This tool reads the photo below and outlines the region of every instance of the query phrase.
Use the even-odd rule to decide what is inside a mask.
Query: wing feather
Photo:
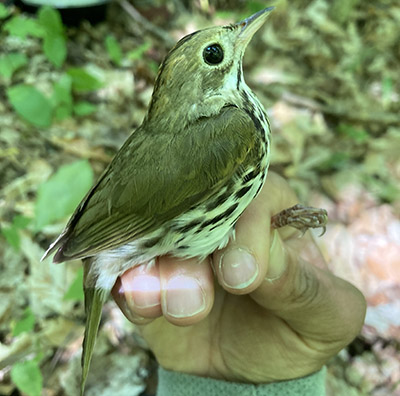
[[[157,229],[160,225],[204,201],[218,190],[242,168],[251,150],[257,143],[258,135],[251,119],[245,112],[235,107],[224,107],[218,117],[200,119],[188,128],[173,132],[169,131],[152,133],[146,124],[134,132],[113,160],[100,179],[85,198],[74,213],[61,236],[46,254],[58,248],[54,261],[59,262],[70,259],[91,256],[103,250],[118,247]]]

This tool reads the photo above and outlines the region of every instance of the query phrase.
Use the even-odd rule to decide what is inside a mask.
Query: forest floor
[[[74,208],[146,113],[158,67],[173,43],[186,34],[205,27],[235,22],[267,6],[261,2],[219,1],[215,7],[203,0],[189,6],[183,2],[140,1],[133,11],[129,2],[121,0],[111,4],[105,21],[93,25],[85,20],[76,26],[63,26],[54,12],[43,10],[36,16],[0,4],[0,374],[0,395],[76,396],[80,371],[80,352],[84,320],[81,263],[77,261],[56,266],[49,261],[39,262],[44,250],[62,229]],[[270,118],[273,136],[271,169],[287,178],[302,202],[329,210],[329,223],[325,235],[317,240],[331,270],[362,289],[368,303],[368,311],[363,332],[349,347],[339,353],[328,365],[328,395],[400,395],[400,29],[400,3],[388,0],[338,0],[286,1],[282,0],[249,45],[244,58],[244,77],[265,107]],[[155,364],[133,328],[111,300],[104,308],[103,321],[86,395],[153,395],[155,386]]]

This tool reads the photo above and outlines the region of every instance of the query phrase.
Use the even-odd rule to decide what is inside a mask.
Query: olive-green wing
[[[245,163],[251,150],[257,143],[258,139],[253,122],[245,112],[233,106],[223,108],[220,114],[212,119],[203,118],[181,130],[163,132],[146,130],[146,124],[133,133],[116,156],[101,178],[81,203],[58,239],[50,248],[46,255],[59,248],[54,260],[59,262],[75,258],[91,256],[101,251],[117,247],[142,236],[156,229],[162,224],[205,200],[221,188],[237,171],[239,167]]]

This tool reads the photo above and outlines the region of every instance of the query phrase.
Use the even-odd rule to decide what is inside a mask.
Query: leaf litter
[[[282,1],[246,51],[244,62],[246,81],[260,98],[270,116],[273,132],[272,169],[288,178],[302,202],[328,209],[330,221],[325,236],[317,240],[333,272],[349,280],[362,290],[368,301],[368,313],[362,335],[329,363],[328,390],[331,395],[399,395],[400,327],[400,112],[400,29],[400,4],[389,0],[374,0],[370,2],[340,0]],[[192,6],[178,0],[166,6],[151,1],[141,5],[139,17],[129,13],[129,7],[112,4],[106,21],[94,26],[84,21],[77,27],[65,27],[57,31],[60,38],[65,34],[67,53],[53,53],[49,41],[43,49],[43,29],[36,19],[13,8],[0,10],[0,18],[9,18],[0,29],[0,178],[0,294],[2,303],[0,310],[0,394],[11,394],[14,388],[11,368],[20,360],[32,371],[35,383],[47,395],[74,395],[78,386],[80,353],[83,324],[83,308],[79,293],[65,296],[79,275],[80,262],[59,266],[39,261],[45,247],[63,227],[68,215],[42,220],[37,213],[40,191],[59,170],[86,159],[97,178],[130,133],[144,117],[158,65],[167,52],[169,42],[197,29],[217,24],[231,23],[264,7],[262,2],[232,2],[221,0]],[[96,394],[114,394],[121,382],[129,381],[125,394],[140,394],[144,387],[146,371],[152,367],[149,358],[132,336],[134,327],[126,321],[111,301],[105,308],[105,317],[96,354],[111,360],[107,367],[116,367],[112,373],[96,367],[87,391]],[[44,103],[47,118],[42,120],[16,96],[18,87],[26,87]],[[31,219],[26,225],[14,227],[17,215]],[[13,229],[11,237],[15,244],[6,238],[7,229]],[[82,194],[71,189],[72,201]],[[13,328],[24,330],[13,336]]]

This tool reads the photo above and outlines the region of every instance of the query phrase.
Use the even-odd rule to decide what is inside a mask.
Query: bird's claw
[[[310,228],[322,228],[322,232],[320,236],[324,235],[328,218],[327,211],[324,209],[305,206],[298,204],[290,208],[284,210],[271,217],[271,226],[274,228],[279,228],[288,225],[294,227],[302,232],[301,237]]]

